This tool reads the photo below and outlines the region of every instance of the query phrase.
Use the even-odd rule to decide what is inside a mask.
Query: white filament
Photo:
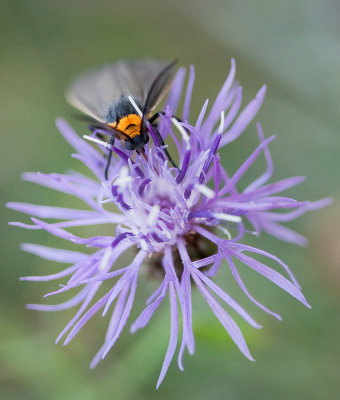
[[[129,171],[128,167],[124,166],[120,169],[120,172],[118,176],[114,181],[114,184],[123,188],[125,188],[127,184],[131,182],[132,181],[132,177],[129,175]]]
[[[105,269],[109,261],[112,252],[112,248],[110,245],[104,254],[100,263],[99,268],[98,266],[98,271],[101,271]]]
[[[189,147],[190,149],[190,140],[188,135],[184,128],[180,124],[177,119],[173,118],[172,119],[173,124],[174,124],[181,134],[186,145],[187,150]]]
[[[137,113],[141,118],[143,115],[141,111],[134,100],[131,96],[128,96],[128,98],[131,103],[137,112]]]
[[[89,141],[91,141],[101,145],[105,147],[106,148],[110,148],[111,146],[110,144],[106,142],[101,140],[87,135],[83,135],[83,138]]]
[[[148,226],[153,226],[154,224],[157,220],[159,214],[160,208],[161,207],[157,204],[153,206],[148,216],[147,221]]]
[[[206,186],[205,185],[197,184],[196,183],[195,187],[200,193],[204,195],[208,198],[210,199],[214,197],[215,196],[215,192]]]
[[[219,134],[223,134],[222,133],[224,129],[224,128],[225,112],[223,111],[221,111],[220,121],[220,125],[218,131]]]
[[[231,215],[226,213],[213,213],[213,216],[218,219],[227,221],[232,222],[238,223],[242,220],[240,216]]]
[[[230,239],[231,241],[232,237],[228,229],[225,228],[220,226],[217,226],[219,230],[221,230],[227,237],[229,241]]]

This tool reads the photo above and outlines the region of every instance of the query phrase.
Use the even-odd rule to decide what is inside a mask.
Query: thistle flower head
[[[260,236],[263,231],[282,240],[302,245],[306,243],[306,238],[282,225],[306,212],[328,204],[328,199],[315,202],[299,201],[283,196],[281,192],[300,183],[304,178],[295,177],[268,184],[273,172],[273,163],[269,151],[269,144],[275,137],[264,138],[261,126],[257,124],[259,144],[232,175],[220,161],[219,150],[239,137],[257,113],[265,97],[265,87],[261,88],[254,99],[240,112],[242,89],[234,82],[235,66],[233,60],[230,72],[209,112],[206,100],[196,121],[189,121],[190,102],[194,79],[194,70],[191,66],[181,115],[177,115],[177,107],[183,92],[184,70],[179,70],[172,85],[161,120],[157,128],[148,124],[148,129],[153,140],[145,147],[145,154],[133,155],[118,143],[114,147],[95,138],[96,148],[77,135],[64,120],[60,119],[56,123],[63,136],[76,150],[75,156],[94,173],[95,179],[78,173],[56,174],[24,173],[24,179],[76,197],[83,201],[86,209],[74,209],[19,203],[8,203],[8,207],[32,215],[33,226],[17,222],[11,224],[30,229],[44,229],[51,234],[92,249],[92,253],[57,249],[34,244],[23,244],[22,249],[44,258],[71,265],[65,269],[48,276],[26,277],[22,280],[45,281],[69,277],[63,286],[47,296],[79,288],[78,293],[65,303],[53,305],[30,304],[27,308],[45,311],[55,311],[78,306],[76,313],[57,338],[68,344],[91,317],[101,310],[104,316],[110,312],[111,317],[103,345],[91,363],[92,368],[109,353],[127,323],[134,300],[141,269],[147,269],[158,276],[159,286],[146,302],[146,306],[129,330],[133,333],[146,326],[154,313],[169,293],[171,327],[169,344],[157,384],[161,384],[177,347],[179,330],[182,335],[178,356],[178,366],[183,369],[182,357],[185,349],[192,355],[195,347],[192,325],[192,286],[196,287],[239,349],[248,359],[253,360],[241,331],[227,310],[231,308],[254,328],[261,327],[245,310],[212,279],[221,268],[229,268],[237,283],[249,299],[264,311],[279,319],[279,315],[255,299],[247,289],[238,271],[237,263],[241,262],[278,286],[304,304],[308,305],[295,278],[287,265],[272,254],[244,243],[248,235]],[[263,173],[243,190],[239,189],[239,182],[260,155],[264,155],[267,166]],[[68,229],[79,226],[110,224],[112,234],[85,238],[76,235]],[[172,166],[160,141],[156,129],[166,144],[173,143],[171,153],[178,163],[179,169]],[[104,177],[106,147],[110,147],[116,154],[110,165],[108,179]],[[119,257],[127,251],[133,252],[133,259],[129,265],[117,267]],[[110,289],[97,300],[93,300],[105,280],[112,282]],[[277,270],[256,259],[257,254],[277,264]],[[179,313],[183,314],[179,328]],[[46,223],[45,219],[60,220]]]

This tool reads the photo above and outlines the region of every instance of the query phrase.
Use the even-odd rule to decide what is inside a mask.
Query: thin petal
[[[255,150],[241,166],[229,180],[227,188],[225,188],[223,192],[226,193],[228,192],[230,186],[234,186],[240,179],[245,173],[256,159],[261,152],[264,147],[272,141],[275,137],[276,136],[271,136],[259,145]]]
[[[245,320],[252,326],[255,328],[260,329],[262,326],[257,323],[233,298],[226,293],[217,285],[205,275],[198,270],[194,271],[199,279],[200,279],[216,294],[227,304],[232,308]]]
[[[213,297],[210,293],[204,286],[194,273],[192,276],[198,288],[213,311],[219,320],[234,342],[240,350],[249,360],[254,361],[247,346],[246,342],[241,331],[238,326],[235,322],[230,316],[220,305]]]
[[[8,208],[40,218],[64,219],[87,218],[91,218],[98,217],[98,213],[93,211],[89,211],[73,209],[58,207],[54,207],[15,202],[10,202],[6,204]]]
[[[171,361],[174,355],[175,349],[176,351],[178,332],[178,313],[176,295],[173,282],[169,282],[170,304],[170,313],[171,317],[170,322],[171,326],[170,333],[170,338],[168,347],[162,367],[160,375],[157,382],[156,389],[158,389],[163,380],[165,376]]]
[[[273,162],[268,146],[265,146],[263,150],[265,157],[267,165],[267,167],[264,173],[249,185],[243,192],[247,192],[251,191],[267,182],[270,177],[272,176],[273,170]],[[260,123],[257,123],[257,129],[260,140],[260,142],[264,142],[264,136],[262,128]]]
[[[252,100],[241,113],[236,120],[230,129],[225,133],[221,142],[221,147],[233,141],[242,134],[245,129],[249,124],[255,116],[261,107],[265,97],[266,91],[266,85],[263,85],[256,95],[255,99]]]
[[[36,304],[28,304],[27,303],[26,308],[31,310],[44,311],[52,312],[57,311],[68,309],[77,305],[85,298],[89,290],[89,288],[85,287],[75,296],[66,302],[54,305]]]
[[[266,232],[272,236],[284,241],[296,244],[302,246],[307,246],[308,242],[307,238],[304,236],[286,227],[276,223],[267,221],[262,218],[261,225],[262,230]]]
[[[288,266],[280,259],[272,254],[260,249],[250,246],[238,243],[233,245],[237,248],[254,253],[255,253],[263,255],[275,261],[283,267],[283,268],[287,273],[295,286],[299,289],[301,289],[300,285],[299,284],[294,275]]]
[[[78,269],[79,267],[78,265],[74,265],[58,273],[48,275],[32,276],[21,277],[20,280],[23,281],[47,281],[59,279],[68,275],[69,275]]]
[[[230,256],[226,255],[227,260],[229,265],[229,267],[237,283],[245,294],[254,304],[267,313],[271,315],[275,318],[279,320],[282,320],[281,316],[278,314],[272,311],[265,306],[254,298],[249,292],[239,274],[237,269]]]
[[[220,305],[206,288],[200,280],[195,273],[191,273],[191,275],[196,284],[198,288],[213,311],[234,342],[243,354],[249,359],[253,361],[254,360],[250,353],[242,333],[237,325],[233,319],[229,315]],[[183,264],[187,266],[192,271],[191,262],[184,243],[183,240],[178,240],[178,247],[179,251]]]
[[[127,302],[118,326],[115,334],[113,338],[108,342],[104,351],[102,355],[102,359],[105,358],[108,353],[115,343],[119,337],[126,323],[131,311],[135,295],[137,284],[138,271],[136,273],[132,280],[130,292]]]
[[[192,93],[195,77],[195,70],[193,66],[194,65],[190,65],[189,76],[188,84],[187,85],[187,89],[184,102],[182,118],[184,121],[188,120]]]
[[[209,115],[203,125],[202,130],[206,132],[211,132],[214,126],[220,117],[220,114],[223,109],[223,105],[226,97],[229,91],[232,86],[235,76],[236,70],[236,64],[233,58],[231,61],[231,66],[230,71],[219,93],[218,94],[209,114]]]
[[[168,290],[169,281],[163,281],[162,285],[162,290],[159,296],[150,304],[146,307],[131,326],[130,329],[130,333],[134,333],[138,330],[145,327],[148,323],[156,310],[160,304],[163,300]]]
[[[64,342],[64,345],[67,345],[74,337],[86,323],[86,322],[96,314],[99,309],[103,307],[109,297],[111,293],[111,291],[107,293],[102,297],[84,314],[74,326],[73,328],[67,337]],[[67,326],[63,331],[59,336],[57,339],[57,341],[64,335],[67,329],[65,329],[69,327],[69,323]],[[99,286],[98,282],[96,285],[95,283],[92,292],[97,291],[97,287]],[[74,317],[70,322],[72,321],[73,323]],[[87,303],[89,302],[88,300]]]
[[[40,257],[45,259],[62,263],[76,263],[86,259],[88,255],[84,253],[69,250],[59,249],[49,247],[40,245],[27,243],[23,243],[21,246],[22,250],[39,256]]]
[[[181,96],[183,84],[184,84],[184,78],[186,73],[186,69],[182,67],[183,68],[179,68],[173,80],[173,81],[168,97],[165,103],[167,107],[168,105],[174,115],[175,114],[176,114],[177,107]]]
[[[255,260],[250,257],[243,254],[237,253],[235,251],[234,255],[241,261],[257,272],[264,276],[271,281],[301,302],[307,307],[311,308],[303,295],[300,290],[285,277],[274,270],[256,260]]]
[[[91,369],[95,368],[98,363],[102,358],[103,352],[104,352],[108,342],[110,341],[116,332],[124,310],[126,303],[126,298],[129,291],[129,287],[125,287],[120,294],[117,300],[116,306],[114,308],[112,315],[105,337],[105,342],[97,353],[93,359],[90,364]]]

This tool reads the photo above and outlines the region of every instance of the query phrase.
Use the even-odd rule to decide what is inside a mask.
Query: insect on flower
[[[148,130],[145,124],[147,120],[152,126],[162,113],[158,112],[152,115],[152,112],[168,91],[171,81],[173,67],[177,60],[168,65],[156,60],[141,60],[137,61],[123,60],[116,63],[106,65],[96,70],[79,77],[71,86],[66,96],[69,103],[87,115],[91,122],[89,126],[94,135],[100,136],[105,134],[110,136],[109,145],[113,146],[115,137],[125,142],[126,149],[144,153],[144,146],[149,142]],[[108,179],[108,171],[112,155],[112,147],[109,150],[105,172],[105,178]],[[177,168],[167,150],[164,149],[169,161]],[[157,129],[154,129],[162,145],[165,145]],[[87,139],[92,139],[86,136]]]
[[[90,364],[92,369],[108,355],[128,323],[133,308],[140,308],[140,313],[130,327],[131,334],[147,326],[161,304],[168,298],[170,307],[170,329],[169,342],[157,383],[159,387],[178,348],[178,366],[182,371],[185,349],[191,355],[196,350],[192,315],[201,313],[192,296],[193,289],[203,298],[241,352],[250,360],[254,360],[235,318],[240,317],[256,330],[262,327],[215,279],[220,269],[229,270],[244,296],[262,310],[278,319],[282,317],[256,299],[243,277],[241,268],[254,271],[309,308],[300,286],[289,267],[275,255],[261,248],[261,234],[265,233],[283,241],[304,245],[307,239],[284,224],[307,212],[326,206],[331,200],[299,201],[280,193],[304,181],[300,175],[272,182],[273,166],[269,145],[275,136],[265,138],[261,125],[257,124],[258,144],[233,173],[227,160],[223,164],[219,152],[223,147],[228,146],[241,135],[260,109],[265,96],[265,85],[260,89],[254,99],[241,111],[242,89],[235,80],[236,66],[232,59],[230,72],[210,109],[206,100],[195,122],[191,116],[191,96],[195,75],[194,68],[190,67],[187,88],[183,90],[185,70],[180,68],[173,80],[162,118],[162,123],[155,127],[151,112],[165,90],[173,63],[166,67],[156,62],[119,62],[78,80],[71,89],[71,102],[91,117],[101,132],[124,140],[126,148],[140,151],[132,162],[130,154],[93,137],[100,146],[94,147],[85,141],[62,119],[57,120],[58,129],[76,151],[75,157],[90,169],[92,177],[73,171],[63,174],[24,173],[24,179],[69,195],[84,203],[82,208],[69,208],[17,202],[6,203],[8,208],[31,215],[32,225],[16,221],[10,224],[32,230],[41,229],[76,246],[74,251],[32,243],[23,244],[22,249],[48,260],[70,265],[48,275],[22,277],[22,281],[58,281],[55,288],[44,296],[56,296],[69,291],[70,297],[67,301],[51,304],[29,304],[26,308],[42,311],[59,311],[79,306],[71,319],[60,333],[56,341],[68,344],[91,319],[102,310],[102,317],[110,315],[106,334],[102,345]],[[138,287],[143,286],[144,271],[158,280],[157,287],[142,306],[135,297]],[[170,167],[161,140],[157,140],[156,129],[161,138],[172,138],[180,169]],[[253,169],[254,162],[261,156],[266,160],[265,168],[248,186],[244,185],[243,176]],[[114,149],[114,161],[104,169],[103,148]],[[72,228],[97,226],[99,234],[90,229],[85,237],[76,235]],[[143,110],[139,120],[131,99]],[[157,142],[154,146],[146,145],[148,134]],[[133,255],[131,263],[124,260],[125,254]],[[260,246],[246,244],[250,237]],[[173,125],[178,129],[178,137],[172,132]],[[183,109],[177,107],[184,96]],[[101,230],[100,225],[109,225],[109,229]],[[175,114],[180,115],[181,121],[172,118]],[[118,127],[125,122],[124,129]]]

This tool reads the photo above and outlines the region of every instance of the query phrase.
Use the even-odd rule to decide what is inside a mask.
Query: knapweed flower
[[[280,316],[255,299],[248,290],[238,271],[239,262],[254,270],[309,307],[294,276],[287,265],[275,256],[261,249],[244,244],[248,235],[259,236],[264,232],[282,240],[303,245],[306,239],[281,224],[329,203],[327,199],[315,202],[299,201],[278,194],[304,180],[299,176],[268,184],[274,169],[268,146],[274,137],[264,138],[261,126],[257,124],[259,144],[233,174],[228,173],[219,156],[219,150],[239,137],[257,113],[265,97],[265,87],[261,88],[254,99],[240,112],[242,89],[234,80],[236,66],[232,60],[230,73],[208,113],[208,100],[204,104],[196,122],[189,122],[189,112],[195,71],[191,66],[182,111],[179,116],[176,110],[182,94],[185,70],[180,68],[174,79],[158,129],[165,143],[174,142],[177,154],[171,153],[178,163],[179,170],[169,163],[153,126],[148,126],[152,139],[145,149],[145,156],[130,153],[119,142],[112,148],[115,155],[111,163],[107,181],[104,176],[106,143],[97,139],[97,149],[77,135],[64,120],[60,119],[56,123],[63,136],[76,150],[75,157],[85,164],[96,177],[92,178],[73,172],[62,174],[24,173],[24,179],[73,196],[84,202],[86,209],[74,209],[9,202],[8,207],[32,215],[33,226],[17,222],[11,224],[30,229],[43,229],[53,235],[92,249],[92,253],[51,248],[34,244],[22,244],[24,250],[49,260],[71,265],[67,268],[51,275],[26,277],[22,280],[45,281],[70,277],[49,296],[79,288],[78,293],[66,302],[55,305],[27,305],[31,310],[56,311],[78,306],[76,313],[57,338],[57,342],[64,338],[64,344],[69,343],[92,316],[101,310],[103,315],[111,314],[104,343],[91,363],[92,368],[105,357],[116,342],[127,322],[133,305],[141,270],[145,269],[159,277],[159,286],[146,302],[146,306],[130,328],[131,334],[146,326],[158,307],[168,295],[170,300],[170,338],[157,386],[162,382],[177,347],[179,330],[182,335],[178,356],[179,369],[183,369],[182,357],[185,349],[193,355],[195,346],[192,324],[192,288],[198,290],[241,352],[249,359],[253,360],[240,329],[227,310],[232,309],[254,328],[262,327],[244,309],[213,280],[220,268],[229,268],[235,280],[248,298],[264,311],[280,320]],[[245,188],[240,189],[239,183],[261,153],[265,156],[267,166],[263,174]],[[109,224],[111,234],[84,238],[71,233],[69,227]],[[128,250],[133,256],[132,261],[124,267],[119,259]],[[111,282],[110,289],[93,299],[105,281]],[[262,259],[277,263],[276,269],[267,266]],[[176,114],[182,122],[173,119]]]

